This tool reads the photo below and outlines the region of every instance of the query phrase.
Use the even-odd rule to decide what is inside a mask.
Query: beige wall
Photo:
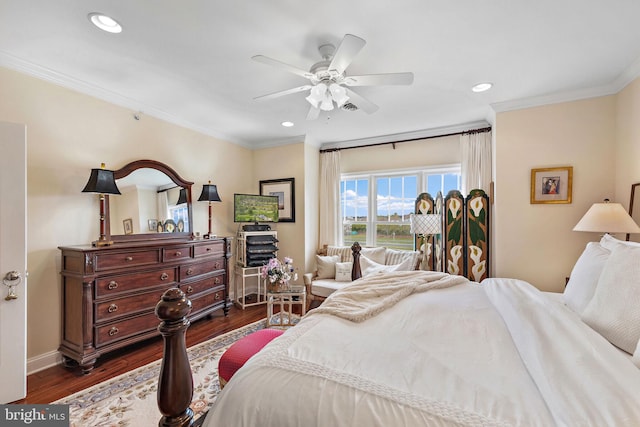
[[[210,137],[143,115],[139,121],[134,120],[132,111],[0,67],[0,121],[22,123],[27,125],[27,165],[28,193],[27,197],[28,255],[28,358],[34,358],[56,351],[61,339],[61,302],[60,257],[57,246],[87,244],[98,237],[98,203],[96,195],[81,193],[91,169],[105,162],[108,168],[116,169],[135,159],[154,159],[168,164],[186,179],[194,181],[193,196],[196,200],[203,184],[210,180],[218,186],[222,201],[213,206],[213,231],[219,235],[234,235],[236,230],[233,220],[233,193],[256,191],[256,182],[252,173],[253,153],[248,149]],[[194,230],[204,232],[207,227],[207,204],[195,201],[194,206]]]
[[[616,97],[610,96],[496,114],[494,154],[496,161],[494,213],[494,276],[521,278],[544,290],[561,291],[573,265],[588,241],[598,240],[598,236],[591,233],[575,232],[571,230],[591,205],[606,198],[615,199],[615,163]],[[573,200],[571,204],[530,204],[530,174],[532,168],[566,166],[573,166]]]
[[[615,174],[616,178],[615,199],[628,208],[630,196],[631,185],[640,181],[640,77],[622,90],[616,97],[616,161]]]
[[[299,269],[299,277],[297,284],[302,284],[302,274],[305,270],[305,244],[304,240],[305,230],[305,161],[305,143],[292,144],[254,151],[253,156],[253,178],[255,195],[259,193],[259,181],[266,180],[288,178],[294,177],[295,191],[295,222],[285,222],[272,225],[272,229],[278,231],[278,256],[281,260],[285,256],[293,259],[295,267]]]
[[[461,162],[459,136],[449,136],[398,143],[394,145],[389,144],[345,150],[341,150],[341,172],[346,173],[421,167],[432,165],[457,164]]]

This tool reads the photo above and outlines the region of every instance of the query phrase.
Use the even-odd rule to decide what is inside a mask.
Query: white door
[[[26,129],[24,125],[8,123],[0,123],[0,201],[0,274],[0,356],[0,376],[2,383],[0,390],[0,403],[7,403],[26,397],[26,300],[27,296],[26,269]]]

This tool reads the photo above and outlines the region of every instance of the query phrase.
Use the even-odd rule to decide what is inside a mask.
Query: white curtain
[[[464,134],[460,136],[462,163],[461,178],[461,191],[466,196],[472,189],[483,189],[488,195],[490,190],[490,184],[492,180],[491,149],[491,131]]]
[[[164,222],[165,220],[169,218],[169,207],[168,202],[167,191],[163,191],[157,194],[157,203],[158,221]]]
[[[319,244],[337,245],[341,244],[340,221],[340,151],[332,151],[320,154],[320,171],[319,194]]]

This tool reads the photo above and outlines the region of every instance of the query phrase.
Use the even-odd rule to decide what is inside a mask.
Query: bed
[[[461,277],[432,272],[385,272],[363,278],[330,296],[323,304],[249,360],[230,380],[203,421],[208,426],[384,426],[640,426],[640,372],[635,348],[640,336],[640,303],[637,279],[640,275],[640,248],[612,240],[610,249],[605,248],[607,241],[588,246],[574,267],[566,294],[544,293],[520,279],[490,278],[479,284]]]

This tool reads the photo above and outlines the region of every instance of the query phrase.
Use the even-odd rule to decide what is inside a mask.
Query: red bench
[[[285,331],[277,329],[261,329],[246,336],[240,339],[233,344],[224,352],[219,361],[218,366],[219,381],[221,390],[240,367],[242,367],[246,361],[259,351],[271,341],[281,335]]]

